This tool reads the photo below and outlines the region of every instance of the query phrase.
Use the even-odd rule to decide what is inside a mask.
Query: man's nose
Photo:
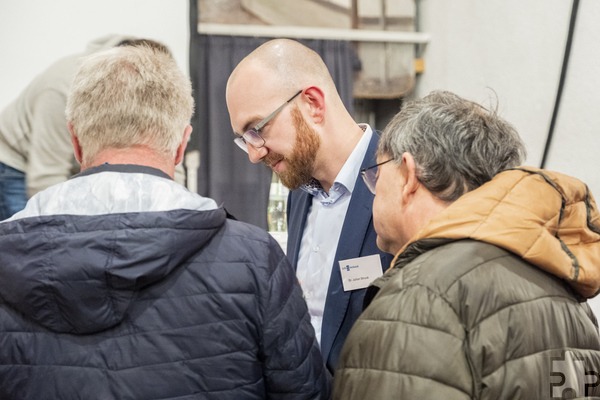
[[[261,162],[263,158],[267,155],[268,151],[266,147],[265,146],[258,148],[253,147],[252,145],[248,145],[247,150],[248,148],[248,156],[250,161],[255,164]]]

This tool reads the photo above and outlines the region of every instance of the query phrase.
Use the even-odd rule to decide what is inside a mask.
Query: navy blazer
[[[363,300],[366,289],[362,289],[344,292],[338,261],[376,254],[381,254],[381,264],[384,271],[390,266],[392,255],[379,251],[376,244],[376,234],[373,226],[372,215],[372,206],[374,195],[370,192],[359,173],[356,179],[355,185],[343,225],[334,260],[333,265],[329,266],[331,273],[324,311],[321,338],[321,352],[329,370],[333,373],[335,369],[344,342],[353,324],[363,310]],[[287,216],[288,230],[287,255],[295,269],[297,266],[299,251],[307,217],[312,201],[312,196],[301,189],[290,192],[287,204]],[[366,168],[376,163],[375,155],[379,138],[378,134],[374,131],[361,167]]]

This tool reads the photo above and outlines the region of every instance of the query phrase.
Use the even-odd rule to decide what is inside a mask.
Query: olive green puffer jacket
[[[600,339],[596,320],[584,299],[598,292],[600,261],[600,218],[595,204],[585,185],[566,176],[535,170],[515,170],[505,172],[480,188],[463,196],[428,224],[396,257],[390,270],[370,286],[369,304],[352,329],[342,352],[335,380],[334,399],[497,399],[523,400],[560,398],[571,396],[600,396]]]

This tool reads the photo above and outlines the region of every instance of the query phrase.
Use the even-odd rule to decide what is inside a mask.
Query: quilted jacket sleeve
[[[379,294],[356,322],[345,344],[336,376],[333,398],[346,400],[359,399],[435,399],[456,400],[471,399],[472,384],[469,364],[464,352],[465,332],[456,313],[440,295],[421,285],[414,285],[400,289],[395,282],[391,282]]]
[[[330,375],[324,365],[311,323],[307,307],[293,269],[277,244],[273,240],[269,258],[271,275],[262,298],[263,310],[263,341],[261,349],[265,365],[265,375],[268,399],[330,399]]]

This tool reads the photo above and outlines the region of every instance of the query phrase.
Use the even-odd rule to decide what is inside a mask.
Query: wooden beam
[[[300,39],[319,39],[340,40],[364,42],[380,42],[395,43],[418,44],[427,44],[430,40],[430,35],[425,33],[386,30],[388,31],[375,30],[353,29],[325,28],[292,26],[217,24],[205,23],[198,23],[198,32],[202,34],[228,36],[242,36],[275,38],[282,37]]]

